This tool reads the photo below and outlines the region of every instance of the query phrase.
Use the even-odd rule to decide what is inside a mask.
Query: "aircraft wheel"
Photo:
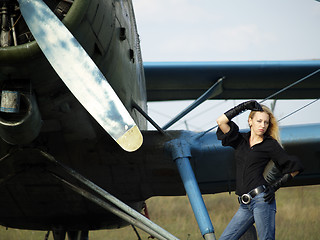
[[[67,232],[68,238],[70,240],[88,240],[89,238],[88,239],[89,232],[87,231],[69,231]]]
[[[52,230],[53,235],[53,239],[56,240],[65,240],[66,235],[66,231],[64,229],[60,228],[57,228]]]
[[[66,232],[68,236],[68,238],[70,240],[88,240],[89,233],[90,232],[86,230],[82,231],[66,231],[63,229],[55,229],[51,232],[53,232],[53,239],[56,240],[65,240],[66,238]]]

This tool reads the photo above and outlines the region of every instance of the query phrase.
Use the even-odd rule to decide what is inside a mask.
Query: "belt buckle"
[[[246,205],[250,203],[252,198],[251,197],[249,194],[243,194],[240,198],[241,202]]]

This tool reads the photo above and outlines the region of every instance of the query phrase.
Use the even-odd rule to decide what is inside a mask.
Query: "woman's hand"
[[[249,100],[251,101],[247,101],[240,104],[231,109],[226,112],[225,111],[225,116],[230,120],[234,117],[241,113],[242,112],[246,110],[260,111],[264,111],[263,110],[261,106],[258,102],[254,100]]]
[[[275,196],[275,192],[286,183],[290,181],[293,177],[292,174],[297,173],[296,172],[292,173],[288,173],[284,175],[282,177],[272,184],[266,187],[265,194],[264,198],[265,202],[271,203],[274,200]]]

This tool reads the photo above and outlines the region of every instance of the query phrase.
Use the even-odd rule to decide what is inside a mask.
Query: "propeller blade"
[[[95,119],[123,149],[127,151],[135,151],[141,146],[143,139],[140,131],[131,116],[106,79],[92,60],[82,47],[65,26],[55,15],[42,0],[18,0],[21,12],[29,28],[42,51],[56,72],[64,82],[69,89],[78,100]]]

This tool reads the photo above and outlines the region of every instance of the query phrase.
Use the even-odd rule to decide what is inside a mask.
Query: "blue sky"
[[[257,60],[291,60],[320,59],[320,29],[318,25],[320,21],[320,2],[313,0],[270,0],[266,1],[252,0],[226,0],[222,1],[210,0],[133,0],[138,29],[140,36],[143,60],[147,62],[168,61],[234,61]],[[204,130],[215,124],[214,120],[226,110],[241,101],[208,101],[195,111],[188,115],[171,129],[186,129],[186,122],[190,130]],[[187,106],[191,101],[184,101],[180,102],[160,103],[149,103],[149,112],[152,118],[162,126]],[[282,121],[281,125],[301,124],[311,122],[320,123],[320,100],[309,107]],[[293,102],[283,101],[277,102],[275,112],[276,116],[280,118],[309,102],[311,100]],[[241,127],[246,127],[246,120],[247,116],[243,113],[237,120]],[[270,105],[269,101],[266,105]]]

